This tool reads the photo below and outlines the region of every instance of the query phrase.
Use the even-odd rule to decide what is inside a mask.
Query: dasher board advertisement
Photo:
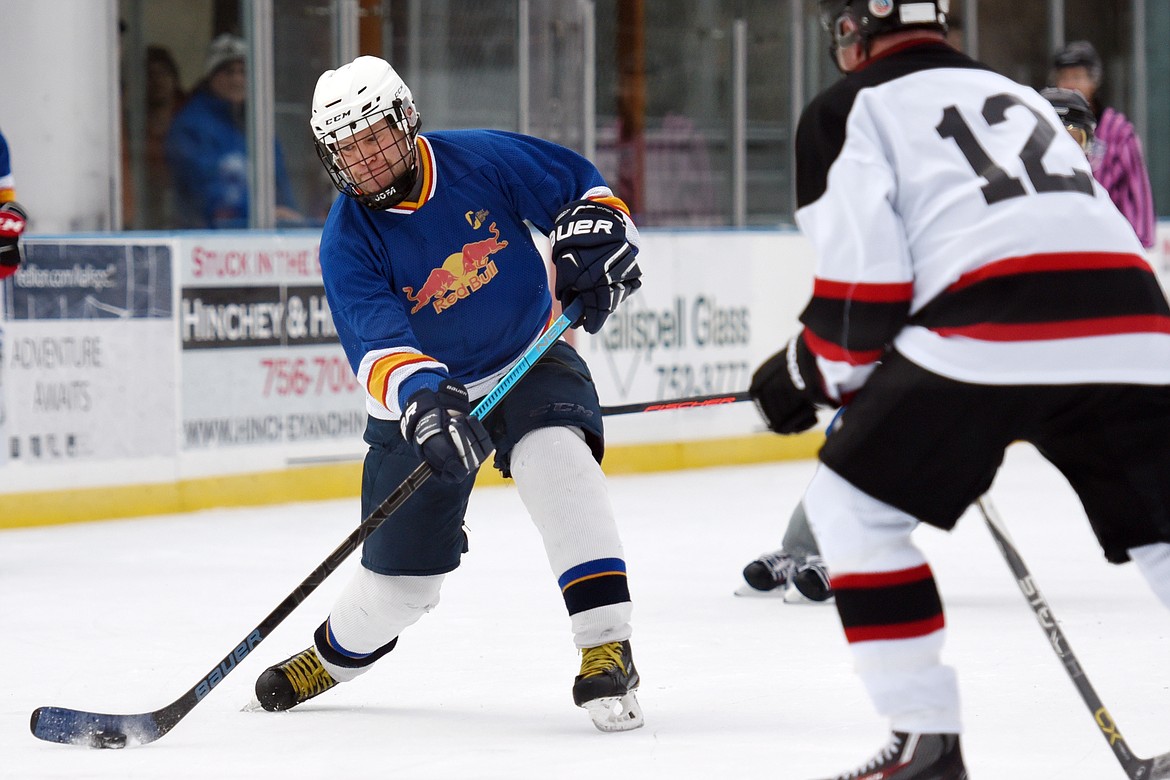
[[[0,435],[7,464],[60,464],[70,461],[173,455],[176,447],[175,351],[171,346],[174,332],[171,246],[165,243],[145,244],[116,241],[84,243],[29,239],[21,244],[26,258],[17,273],[4,281],[0,368]]]
[[[706,233],[647,231],[640,253],[643,286],[623,303],[595,336],[576,331],[577,347],[590,366],[604,406],[743,391],[748,388],[753,370],[800,326],[795,318],[812,287],[812,252],[796,235],[771,231]]]
[[[350,442],[359,447],[366,420],[364,397],[338,342],[321,278],[316,234],[262,235],[227,233],[220,235],[201,234],[179,239],[181,291],[177,317],[182,364],[181,446],[186,452],[255,446],[313,445],[320,442]]]

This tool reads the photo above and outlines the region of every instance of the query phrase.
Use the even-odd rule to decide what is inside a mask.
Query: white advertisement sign
[[[640,256],[643,285],[606,323],[600,334],[590,336],[577,330],[576,346],[590,365],[603,406],[745,391],[757,366],[778,349],[799,326],[796,319],[812,288],[812,251],[799,236],[764,232],[696,233],[681,231],[644,234]],[[648,414],[612,420],[605,423],[616,441],[731,435],[753,429],[759,421],[749,404],[691,413],[676,426]]]
[[[5,453],[9,465],[59,464],[70,461],[173,455],[175,450],[174,380],[171,259],[170,246],[110,242],[87,244],[26,242],[25,261],[18,272],[4,283],[3,359],[0,363],[0,401]]]
[[[285,445],[333,440],[359,443],[366,421],[363,396],[339,344],[321,280],[317,235],[262,236],[233,233],[180,239],[181,292],[177,316],[182,354],[181,447],[188,451],[259,445]]]
[[[746,390],[753,370],[799,327],[796,319],[812,288],[812,251],[796,236],[779,238],[775,232],[744,232],[718,234],[654,233],[644,236],[641,258],[643,286],[606,323],[601,333],[591,336],[578,331],[578,347],[591,365],[603,404],[659,400]]]

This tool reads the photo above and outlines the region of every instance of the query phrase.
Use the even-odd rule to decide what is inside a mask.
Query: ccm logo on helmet
[[[340,121],[347,117],[352,113],[352,109],[348,109],[343,113],[326,119],[324,123],[327,126]]]
[[[586,219],[567,224],[557,226],[552,237],[553,242],[562,240],[571,236],[603,232],[608,235],[612,235],[614,224],[611,220],[591,220]]]

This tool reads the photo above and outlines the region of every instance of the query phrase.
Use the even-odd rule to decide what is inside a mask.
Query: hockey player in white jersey
[[[1129,224],[1090,174],[1086,159],[1045,98],[957,52],[944,42],[947,0],[819,0],[835,61],[846,76],[816,97],[801,116],[796,137],[798,224],[817,250],[813,295],[801,317],[802,328],[753,384],[755,397],[772,430],[794,433],[814,426],[818,407],[849,406],[828,440],[802,503],[832,577],[837,609],[859,674],[878,712],[890,720],[891,740],[871,761],[838,777],[863,780],[965,780],[957,676],[939,660],[945,633],[943,607],[930,566],[910,537],[919,522],[950,530],[969,504],[989,488],[1010,442],[1028,440],[1063,473],[1077,493],[1108,561],[1134,560],[1161,600],[1170,607],[1170,308]]]

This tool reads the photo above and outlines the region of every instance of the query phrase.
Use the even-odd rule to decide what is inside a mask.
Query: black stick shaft
[[[1022,558],[1008,535],[1007,531],[989,497],[985,495],[976,502],[996,543],[1054,652],[1070,678],[1117,759],[1131,778],[1151,777],[1146,772],[1149,761],[1138,758],[1131,752],[1118,727],[1087,678],[1045,599],[1040,592]]]

